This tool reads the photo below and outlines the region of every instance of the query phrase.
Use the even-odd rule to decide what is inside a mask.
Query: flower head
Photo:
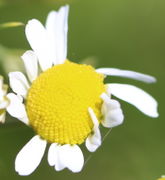
[[[20,72],[13,72],[9,73],[10,85],[14,93],[9,93],[8,96],[11,102],[7,109],[10,114],[34,129],[37,135],[32,138],[22,149],[16,157],[15,166],[16,171],[21,175],[29,175],[37,168],[43,156],[47,143],[51,143],[48,153],[48,162],[50,166],[54,166],[57,171],[67,168],[73,172],[77,172],[81,171],[84,163],[84,157],[79,145],[85,142],[86,147],[90,152],[94,152],[101,144],[101,134],[99,128],[100,123],[105,127],[110,128],[122,124],[124,117],[119,102],[111,97],[113,95],[132,104],[145,114],[154,117],[158,117],[157,108],[157,103],[152,97],[142,90],[134,86],[123,84],[104,84],[104,80],[107,75],[114,76],[118,76],[130,78],[150,83],[154,82],[155,78],[147,75],[131,71],[122,70],[113,68],[105,68],[95,69],[91,66],[74,63],[67,59],[67,35],[68,27],[67,23],[69,6],[63,6],[58,12],[54,11],[50,12],[47,19],[45,28],[37,19],[30,20],[26,26],[25,30],[27,39],[32,49],[24,53],[22,57],[25,67],[27,73],[28,79]]]

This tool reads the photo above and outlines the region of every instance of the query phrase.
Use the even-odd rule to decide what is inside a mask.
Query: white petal
[[[54,167],[56,171],[60,171],[66,168],[65,167],[61,162],[62,161],[58,160],[55,165]]]
[[[30,20],[26,26],[26,27],[25,31],[27,39],[31,47],[34,51],[38,58],[39,62],[40,65],[42,70],[44,71],[52,66],[52,61],[53,63],[52,57],[50,55],[50,46],[47,32],[43,25],[37,20],[35,19],[31,20]]]
[[[89,135],[86,140],[85,143],[86,146],[89,151],[92,152],[96,151],[101,144],[101,136],[99,128],[94,128],[93,133],[94,134]]]
[[[57,34],[56,30],[57,32],[58,27],[56,27],[57,16],[57,12],[55,11],[51,11],[48,15],[46,22],[46,28],[49,40],[50,48],[50,55],[53,60],[53,64],[55,65],[57,64],[56,60],[57,62],[57,52],[58,54],[57,49],[58,51],[57,42],[58,36],[55,34]]]
[[[133,71],[127,70],[123,70],[115,68],[100,68],[96,70],[99,73],[103,73],[101,74],[112,76],[116,76],[128,78],[137,80],[142,81],[146,83],[152,83],[156,82],[156,81],[155,77],[141,73]]]
[[[54,61],[53,60],[54,65],[58,64],[62,64],[66,60],[67,54],[67,41],[68,23],[68,18],[69,6],[67,5],[62,7],[61,7],[59,11],[58,12],[54,11],[50,12],[47,19],[46,23],[46,27],[49,37],[50,48],[51,52],[50,53]]]
[[[121,110],[119,102],[115,100],[111,99],[104,93],[101,96],[101,97],[103,100],[102,110],[103,118],[101,122],[104,127],[111,128],[119,125],[123,123],[124,117],[122,110]]]
[[[59,150],[59,159],[61,163],[62,164],[67,168],[73,172],[76,173],[81,171],[84,163],[84,159],[81,149],[76,145],[71,145],[67,144],[62,146],[61,146]]]
[[[19,120],[27,125],[29,125],[29,120],[27,116],[26,114],[26,116],[22,118],[18,118]]]
[[[105,127],[110,128],[115,127],[122,124],[124,119],[124,117],[121,109],[114,109],[116,110],[112,110],[107,113],[102,121],[102,125]]]
[[[55,143],[51,144],[51,145],[48,152],[48,162],[50,166],[54,166],[56,171],[60,171],[64,169],[66,166],[63,165],[60,160],[59,153],[61,145],[59,145]]]
[[[50,166],[54,166],[56,164],[57,154],[57,146],[59,146],[55,143],[54,143],[50,145],[48,153],[48,162]]]
[[[19,120],[28,125],[29,121],[28,123],[28,120],[24,104],[23,104],[21,99],[16,95],[12,93],[9,93],[7,96],[7,97],[10,101],[10,103],[7,108],[8,113],[12,116],[19,119]]]
[[[90,134],[86,140],[86,146],[89,151],[92,152],[96,151],[96,150],[101,144],[101,136],[99,128],[99,123],[97,118],[93,110],[91,109],[93,108],[88,108],[89,114],[92,120],[94,125],[92,134]]]
[[[38,74],[38,70],[37,57],[34,52],[29,50],[30,51],[26,51],[23,55],[22,57],[25,67],[28,77],[31,82],[36,79]]]
[[[10,75],[9,76],[10,86],[15,93],[24,97],[26,97],[28,89],[29,89],[29,85],[26,78],[23,73],[19,72],[12,72],[8,74]]]
[[[34,136],[21,150],[18,154],[15,161],[15,169],[18,173],[19,175],[26,176],[30,174],[37,168],[40,163],[45,151],[46,145],[46,141],[41,139],[39,136]]]
[[[89,107],[88,110],[89,114],[94,125],[94,127],[98,127],[99,126],[99,122],[92,108]]]
[[[144,91],[143,90],[131,85],[125,84],[119,84],[111,83],[113,84],[108,84],[108,89],[109,93],[110,93],[119,98],[133,105],[145,114],[152,117],[158,117],[157,106],[158,106],[156,100],[150,95]]]

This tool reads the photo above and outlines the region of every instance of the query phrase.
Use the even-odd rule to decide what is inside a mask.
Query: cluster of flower
[[[108,76],[118,76],[137,80],[148,83],[153,83],[157,80],[154,77],[144,74],[132,71],[113,68],[103,68],[95,69],[89,65],[78,64],[72,62],[67,59],[67,44],[68,18],[69,6],[67,5],[56,11],[50,12],[47,19],[45,28],[38,20],[33,19],[28,22],[25,28],[25,33],[32,50],[27,51],[23,54],[22,58],[26,71],[28,79],[22,72],[13,72],[9,73],[9,83],[13,92],[7,94],[7,88],[3,84],[2,77],[0,80],[0,121],[4,123],[5,117],[5,109],[12,116],[23,122],[25,124],[33,128],[36,134],[22,149],[16,157],[15,164],[15,170],[21,175],[29,175],[37,168],[44,154],[47,144],[50,144],[48,155],[48,161],[49,165],[54,167],[58,172],[66,168],[74,172],[80,172],[84,164],[84,157],[79,145],[85,142],[86,147],[90,152],[94,152],[102,144],[100,131],[99,127],[101,123],[105,128],[112,128],[123,123],[124,117],[119,101],[113,99],[112,95],[131,104],[145,114],[154,118],[158,117],[157,106],[156,100],[147,93],[140,89],[132,85],[115,83],[104,84],[104,79]]]

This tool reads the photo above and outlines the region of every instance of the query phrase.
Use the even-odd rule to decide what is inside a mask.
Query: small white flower
[[[7,91],[8,87],[7,85],[3,84],[3,78],[4,77],[0,76],[0,123],[4,123],[5,122],[6,110],[7,106],[9,105],[9,101],[7,97],[6,96]]]
[[[54,11],[50,12],[47,19],[45,28],[37,19],[30,20],[26,26],[25,33],[32,50],[25,52],[22,57],[27,74],[28,79],[20,72],[13,72],[9,73],[10,86],[14,93],[7,94],[11,102],[7,109],[9,114],[23,122],[27,125],[33,128],[37,135],[32,138],[23,148],[18,154],[15,161],[15,169],[21,175],[29,175],[37,168],[43,156],[47,143],[51,143],[48,153],[48,162],[50,166],[54,166],[56,171],[60,171],[66,168],[76,173],[82,170],[84,163],[84,158],[81,150],[78,145],[85,142],[87,148],[90,152],[94,152],[101,144],[101,134],[99,128],[100,122],[104,127],[111,128],[121,124],[124,120],[124,116],[119,102],[111,98],[111,94],[130,103],[147,115],[154,117],[158,117],[157,108],[157,103],[151,96],[134,86],[119,84],[104,84],[105,75],[125,77],[143,81],[149,83],[155,82],[155,78],[150,76],[135,72],[110,68],[95,69],[88,65],[82,65],[70,62],[67,58],[67,48],[68,16],[69,6],[63,6],[58,12]]]

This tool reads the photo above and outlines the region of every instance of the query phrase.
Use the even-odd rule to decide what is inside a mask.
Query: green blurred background
[[[32,130],[16,120],[8,118],[7,124],[0,125],[0,179],[9,180],[7,179],[16,180],[22,179],[35,180],[53,179],[60,180],[88,180],[92,179],[99,180],[156,180],[160,175],[165,174],[165,97],[164,82],[165,74],[164,70],[165,66],[165,0],[159,0],[74,0],[70,1],[50,0],[30,0],[16,0],[0,0],[0,23],[12,21],[20,21],[25,23],[32,18],[36,18],[40,20],[44,23],[48,12],[51,10],[56,10],[62,5],[66,3],[70,4],[68,48],[68,58],[73,61],[78,62],[84,61],[89,63],[93,63],[97,67],[115,67],[133,70],[154,75],[158,80],[157,84],[143,84],[143,83],[131,80],[118,78],[107,78],[105,82],[114,82],[129,83],[140,87],[154,96],[159,101],[159,107],[160,117],[156,119],[149,118],[125,102],[121,102],[125,116],[125,120],[124,124],[112,130],[99,149],[90,156],[90,153],[82,146],[83,151],[86,159],[91,156],[81,173],[73,174],[67,170],[61,172],[57,172],[51,167],[48,166],[46,153],[40,165],[34,173],[27,177],[18,176],[14,169],[14,160],[16,155],[21,148],[34,134]],[[5,82],[7,82],[7,72],[22,69],[20,57],[24,51],[30,48],[24,34],[24,27],[0,29],[0,61],[1,73],[6,77]],[[107,129],[102,129],[103,136],[107,131]]]

